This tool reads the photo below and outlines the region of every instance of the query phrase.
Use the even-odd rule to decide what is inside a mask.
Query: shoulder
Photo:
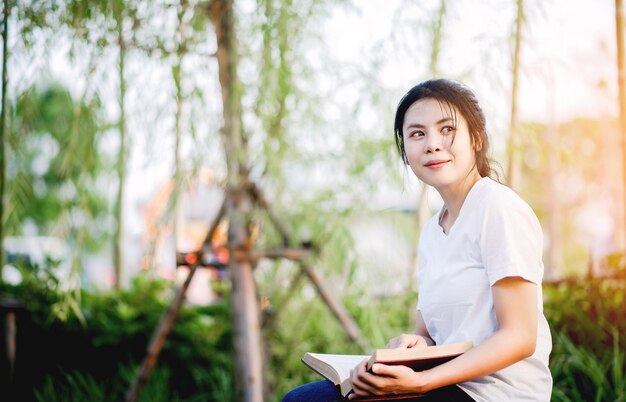
[[[494,213],[505,213],[509,212],[513,213],[517,212],[537,218],[535,213],[526,201],[517,193],[512,189],[503,184],[497,182],[489,178],[483,178],[480,182],[481,186],[479,189],[476,204],[482,207],[486,211]]]
[[[478,188],[479,196],[485,201],[499,202],[508,201],[520,202],[525,203],[521,197],[513,190],[505,185],[498,182],[490,178],[485,177],[477,182]]]
[[[483,228],[482,235],[484,236],[490,233],[495,233],[506,231],[512,233],[524,233],[527,235],[532,234],[533,237],[542,237],[542,230],[538,219],[535,213],[528,203],[521,198],[515,191],[506,186],[488,178],[484,178],[478,184],[482,185],[478,188],[476,196],[473,203],[473,210],[476,215],[475,223]]]

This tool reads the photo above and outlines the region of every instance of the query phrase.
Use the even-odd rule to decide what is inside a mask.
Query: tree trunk
[[[446,0],[441,0],[437,19],[433,25],[432,30],[432,45],[430,59],[429,70],[431,77],[436,78],[439,74],[438,65],[440,48],[442,33],[443,23],[445,18],[446,12]]]
[[[187,9],[187,1],[182,1],[179,7],[178,14],[178,35],[177,62],[172,70],[172,74],[176,90],[175,132],[174,163],[174,184],[171,203],[174,249],[178,251],[178,207],[180,196],[182,183],[182,179],[180,155],[180,149],[182,138],[182,134],[181,123],[183,111],[183,104],[184,102],[182,90],[182,71],[184,58],[186,54],[186,45],[184,15]]]
[[[117,22],[119,47],[119,97],[120,115],[118,124],[120,139],[120,148],[117,163],[118,189],[115,207],[116,223],[116,229],[114,237],[114,250],[115,288],[119,288],[121,280],[123,260],[123,229],[124,225],[123,214],[124,185],[125,181],[126,147],[125,97],[126,92],[125,71],[125,56],[126,50],[123,35],[123,18],[120,16]]]
[[[236,196],[231,198],[229,218],[229,239],[231,243],[231,251],[229,263],[229,270],[232,284],[231,293],[231,317],[233,328],[233,341],[235,356],[235,369],[236,401],[259,402],[263,401],[263,346],[261,338],[260,312],[257,299],[256,284],[253,275],[253,265],[248,258],[234,258],[234,251],[245,247],[248,235],[246,230],[249,212],[243,204],[250,204],[244,200],[240,200]]]
[[[556,120],[555,101],[554,97],[550,95],[549,104],[546,109],[550,111],[550,121],[547,128],[546,134],[546,138],[549,149],[547,154],[548,162],[548,168],[547,177],[551,182],[549,186],[549,193],[547,199],[547,228],[548,238],[547,263],[545,270],[544,277],[549,280],[555,279],[562,271],[563,260],[562,223],[562,207],[559,201],[558,187],[555,182],[557,175],[559,164],[558,132]],[[556,90],[552,84],[549,89],[552,95]]]
[[[8,19],[10,14],[10,10],[8,0],[3,0],[3,7],[2,50],[3,57],[1,78],[2,82],[1,96],[0,127],[0,219],[0,283],[2,283],[2,272],[5,256],[3,243],[5,235],[4,230],[4,204],[6,185],[6,155],[5,146],[7,143],[6,139],[8,135],[7,124],[7,104],[6,97],[8,81],[7,69],[8,51]]]
[[[245,146],[242,129],[241,93],[237,76],[237,45],[235,33],[235,19],[232,0],[215,0],[211,2],[209,12],[217,35],[217,57],[223,105],[223,125],[221,133],[228,171],[228,188],[229,206],[228,210],[229,228],[228,236],[230,248],[229,270],[232,284],[231,299],[231,317],[234,336],[236,400],[250,402],[263,401],[262,350],[260,323],[260,317],[252,264],[248,257],[235,258],[236,251],[250,246],[247,231],[249,214],[250,200],[238,186],[246,179],[245,158]]]
[[[517,105],[519,74],[520,54],[522,34],[524,15],[523,0],[517,0],[517,10],[515,34],[515,41],[512,66],[511,111],[509,129],[508,154],[507,182],[508,186],[515,190],[519,190],[521,181],[520,172],[519,148],[520,146]]]
[[[210,10],[212,21],[215,27],[218,45],[216,53],[219,69],[219,76],[223,105],[223,126],[220,132],[225,153],[228,175],[228,185],[238,185],[240,173],[243,173],[244,159],[243,154],[244,150],[242,137],[241,118],[241,103],[239,83],[237,79],[237,68],[236,39],[234,35],[234,29],[233,0],[218,0],[211,2]]]
[[[624,45],[623,0],[615,0],[616,35],[618,76],[620,121],[620,133],[622,153],[622,197],[621,195],[622,202],[616,204],[621,205],[616,212],[618,218],[618,226],[623,225],[621,229],[616,229],[617,247],[622,247],[626,254],[626,80]]]

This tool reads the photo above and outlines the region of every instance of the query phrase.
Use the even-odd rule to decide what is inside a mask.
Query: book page
[[[371,356],[365,355],[344,355],[330,354],[306,353],[303,361],[323,376],[329,379],[337,384],[341,384],[345,380],[349,378],[350,370],[360,363],[364,360],[369,358]]]

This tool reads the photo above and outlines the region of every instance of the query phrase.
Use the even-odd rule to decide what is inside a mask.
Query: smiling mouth
[[[424,165],[426,167],[434,168],[439,167],[444,165],[449,162],[447,160],[444,160],[440,161],[435,161],[429,162]]]

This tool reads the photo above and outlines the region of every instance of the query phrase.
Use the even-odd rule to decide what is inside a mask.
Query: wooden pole
[[[147,354],[142,363],[134,382],[128,391],[125,400],[128,402],[133,402],[138,400],[139,393],[143,388],[147,382],[160,354],[166,339],[169,334],[182,305],[186,291],[195,273],[198,266],[197,260],[190,268],[190,271],[183,285],[178,289],[172,302],[165,314],[162,317],[149,345]]]
[[[622,208],[623,228],[622,244],[620,245],[626,254],[626,71],[624,47],[624,33],[623,10],[623,0],[615,0],[616,35],[617,53],[618,80],[619,94],[619,108],[620,112],[619,116],[621,145],[622,153],[622,203],[621,201]]]
[[[300,266],[310,280],[318,293],[345,330],[350,340],[359,344],[363,350],[367,350],[368,346],[361,338],[359,329],[357,325],[345,308],[341,302],[334,298],[331,292],[329,292],[321,277],[310,267],[305,265]]]
[[[284,226],[280,220],[275,214],[269,203],[264,195],[262,190],[253,182],[249,182],[248,191],[250,195],[257,205],[266,211],[270,220],[276,229],[279,233],[281,237],[283,246],[287,247],[289,244],[289,240],[291,236],[288,229]]]
[[[358,326],[347,311],[345,307],[340,300],[336,299],[333,295],[327,288],[322,278],[316,271],[302,263],[302,259],[306,257],[308,253],[307,250],[289,249],[284,249],[276,252],[268,251],[258,254],[268,257],[278,256],[289,259],[301,262],[301,269],[313,285],[324,302],[338,320],[350,340],[359,344],[363,350],[367,350],[368,346],[361,336]],[[259,187],[252,183],[248,188],[252,198],[258,205],[267,211],[271,221],[276,227],[282,238],[282,243],[285,245],[289,244],[289,233],[282,223],[274,213]]]
[[[271,303],[277,306],[269,312],[271,313],[262,316],[262,327],[264,332],[270,333],[275,329],[276,323],[280,321],[281,316],[285,310],[289,301],[301,290],[305,276],[303,271],[299,269],[294,275],[289,284],[289,287],[285,295],[275,303]]]

